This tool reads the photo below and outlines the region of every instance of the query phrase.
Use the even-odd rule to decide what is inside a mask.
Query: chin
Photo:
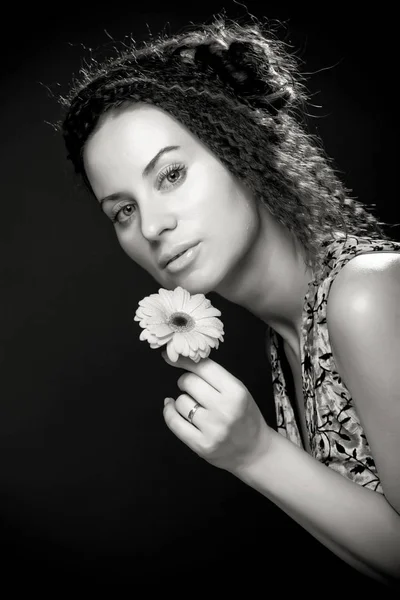
[[[210,286],[198,285],[192,284],[194,285],[186,285],[181,284],[191,295],[200,294],[202,294],[207,295],[207,294],[212,292],[213,290],[214,289]]]
[[[197,276],[193,273],[194,274],[186,274],[186,275],[182,273],[180,276],[176,275],[175,277],[168,277],[166,280],[162,281],[158,277],[156,280],[159,285],[165,289],[172,290],[179,286],[185,289],[192,295],[199,293],[205,294],[209,293],[213,291],[213,286],[209,280],[206,284],[203,277]]]

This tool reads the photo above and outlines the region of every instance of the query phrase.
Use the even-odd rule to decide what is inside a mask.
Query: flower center
[[[193,318],[185,312],[176,312],[171,315],[168,321],[168,325],[175,331],[180,332],[188,331],[192,330],[195,326],[195,322]]]

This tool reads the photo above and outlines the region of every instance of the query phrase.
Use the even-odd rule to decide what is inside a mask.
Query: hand
[[[163,413],[166,424],[175,435],[197,454],[215,466],[237,474],[243,468],[268,450],[272,430],[267,424],[252,396],[244,385],[224,368],[209,358],[196,362],[181,356],[176,363],[170,362],[165,352],[161,355],[168,364],[188,371],[180,376],[177,383],[182,393],[175,401],[171,398],[166,399]],[[189,413],[196,403],[200,405],[194,414],[192,423],[187,420]]]

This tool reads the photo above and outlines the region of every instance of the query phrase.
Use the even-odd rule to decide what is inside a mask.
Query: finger
[[[202,359],[197,363],[188,358],[179,356],[177,362],[171,362],[168,357],[165,351],[162,352],[162,356],[166,362],[170,365],[181,369],[185,369],[196,374],[203,379],[221,393],[228,391],[232,384],[240,383],[239,380],[223,367],[211,359],[209,358]]]
[[[179,414],[185,419],[193,426],[197,427],[198,429],[202,430],[205,423],[205,419],[207,410],[199,403],[195,401],[192,397],[187,394],[181,394],[175,401],[175,407]],[[189,421],[189,416],[192,409],[195,409],[193,416],[191,421]]]
[[[211,409],[220,398],[221,394],[216,389],[203,379],[194,373],[189,372],[185,372],[178,378],[177,383],[178,388],[188,394],[196,401],[206,408]]]
[[[203,436],[199,429],[190,424],[176,409],[174,400],[170,398],[166,398],[163,413],[165,422],[169,429],[184,443],[190,448],[197,453]]]

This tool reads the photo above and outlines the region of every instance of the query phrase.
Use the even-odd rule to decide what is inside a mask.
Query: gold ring
[[[199,403],[195,403],[195,404],[190,411],[188,415],[187,419],[191,424],[193,423],[193,419],[194,415],[197,410],[201,405]]]

